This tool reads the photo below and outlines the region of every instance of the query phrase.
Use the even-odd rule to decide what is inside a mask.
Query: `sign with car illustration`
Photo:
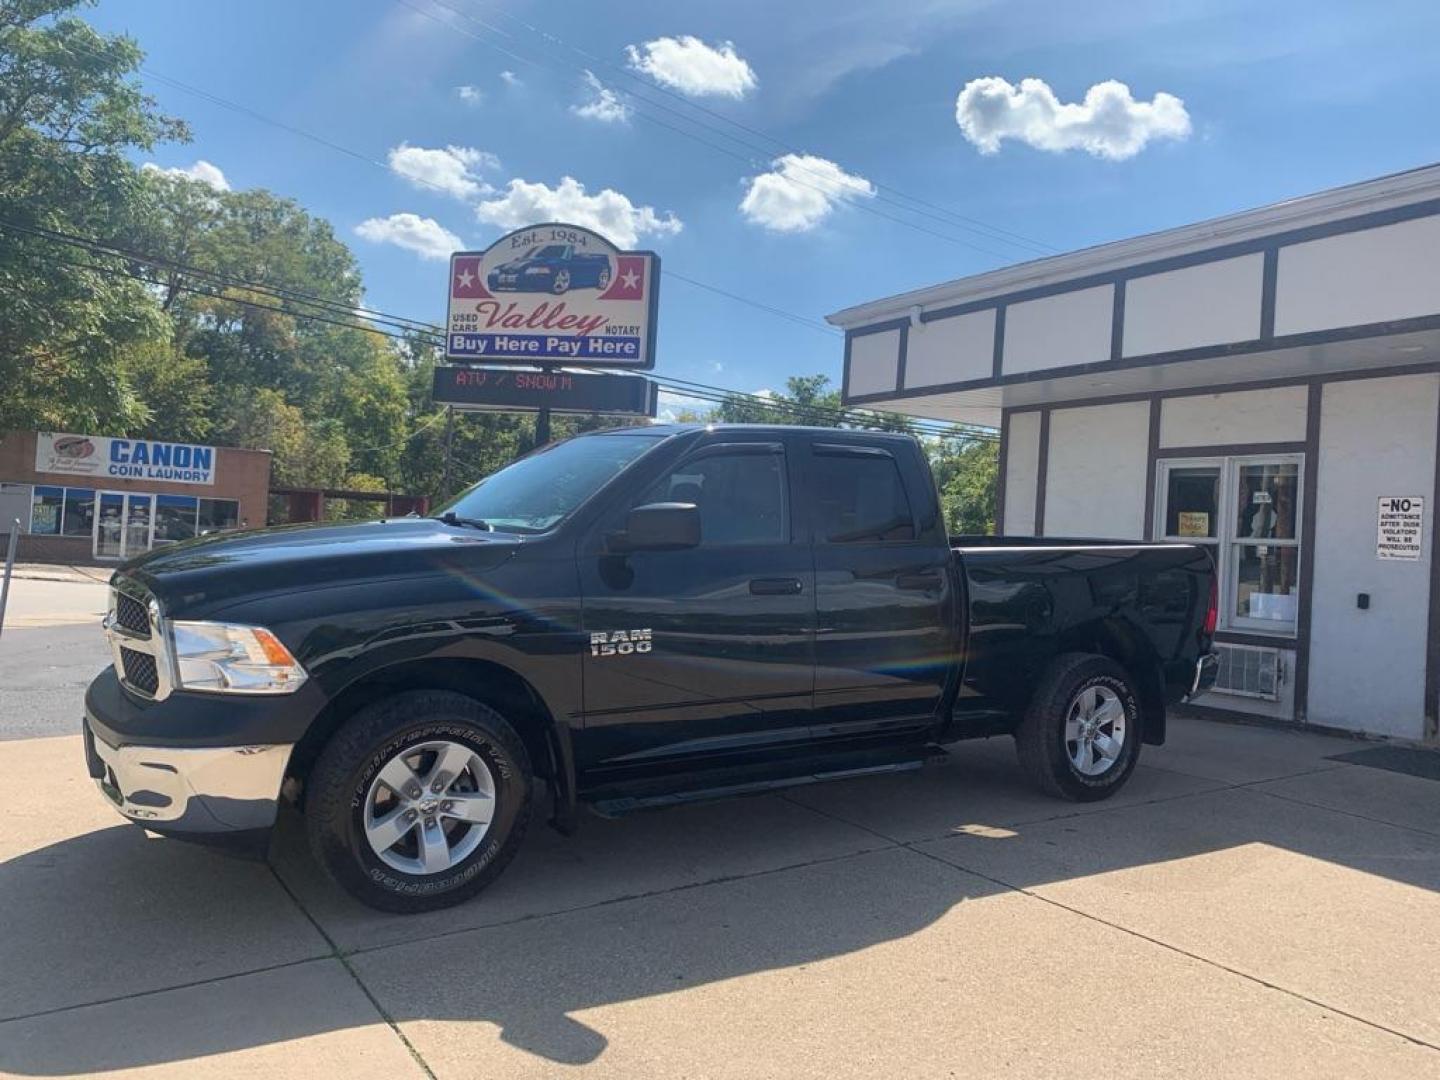
[[[560,364],[648,370],[654,366],[654,328],[658,297],[659,257],[652,252],[623,252],[595,231],[567,224],[541,224],[512,232],[481,252],[458,252],[451,255],[446,356],[455,361]]]

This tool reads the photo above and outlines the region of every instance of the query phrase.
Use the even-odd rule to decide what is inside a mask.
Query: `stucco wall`
[[[1101,362],[1110,356],[1114,286],[1104,285],[1011,304],[1007,307],[1003,350],[1002,373],[1008,375],[1071,365]]]
[[[1188,396],[1164,399],[1161,404],[1160,443],[1161,448],[1172,448],[1278,442],[1303,442],[1306,434],[1307,388],[1303,384],[1258,390]]]
[[[1323,388],[1315,526],[1308,720],[1315,723],[1419,739],[1422,735],[1431,555],[1434,537],[1434,480],[1437,410],[1440,406],[1440,375],[1426,374],[1328,384]],[[1377,502],[1380,496],[1419,495],[1426,499],[1423,552],[1419,561],[1383,561],[1376,558]],[[1370,610],[1357,609],[1356,594],[1370,594]]]
[[[1229,342],[1257,339],[1261,328],[1261,290],[1263,255],[1257,254],[1134,278],[1126,284],[1122,355],[1133,356],[1167,352]]]
[[[1011,415],[1006,440],[1006,455],[1004,507],[1004,517],[1000,531],[1007,535],[1028,536],[1034,534],[1034,524],[1038,468],[1040,412],[1023,412]]]
[[[900,333],[897,329],[882,332],[857,336],[849,342],[848,395],[862,395],[895,389],[898,369]]]
[[[994,339],[996,315],[994,310],[985,310],[922,323],[908,332],[905,387],[909,388],[990,377],[993,371]]]
[[[1276,303],[1275,332],[1282,335],[1411,318],[1436,313],[1440,308],[1440,216],[1433,216],[1283,247],[1280,251]]]
[[[1143,538],[1149,418],[1149,402],[1140,401],[1096,406],[1053,409],[1050,420],[1043,529],[1045,535],[1135,539]]]

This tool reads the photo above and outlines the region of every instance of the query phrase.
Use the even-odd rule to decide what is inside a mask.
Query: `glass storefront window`
[[[192,538],[197,535],[197,518],[199,501],[196,497],[169,495],[158,495],[157,500],[154,540],[156,544],[175,542]]]
[[[1221,467],[1216,466],[1174,467],[1167,470],[1167,488],[1165,504],[1165,537],[1194,540],[1217,538],[1220,506]]]
[[[64,513],[62,525],[62,534],[68,536],[91,536],[94,530],[95,508],[95,491],[86,489],[66,488],[64,499]]]
[[[59,535],[61,531],[64,489],[59,487],[37,486],[33,489],[32,511],[30,533],[44,535]]]
[[[1238,501],[1235,539],[1260,538],[1294,539],[1297,534],[1296,512],[1299,468],[1295,462],[1248,463],[1239,465],[1236,485]]]
[[[1272,544],[1240,544],[1233,547],[1232,560],[1235,581],[1233,614],[1238,618],[1262,620],[1288,630],[1296,624],[1298,600],[1298,547]]]
[[[1166,539],[1205,544],[1215,557],[1224,597],[1222,603],[1223,629],[1293,635],[1298,624],[1299,570],[1302,554],[1299,536],[1302,462],[1297,456],[1179,459],[1157,462],[1157,499],[1156,528]]]
[[[238,501],[225,499],[203,499],[199,500],[197,529],[199,535],[238,528]]]

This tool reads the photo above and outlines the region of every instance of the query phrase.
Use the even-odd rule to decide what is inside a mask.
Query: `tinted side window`
[[[720,453],[702,455],[678,466],[649,489],[634,505],[662,502],[694,503],[701,511],[701,546],[779,544],[790,541],[786,507],[786,479],[783,454],[766,452]]]
[[[818,539],[824,542],[839,543],[913,540],[915,536],[912,513],[896,461],[888,455],[862,455],[817,451],[813,459],[813,496],[817,510]]]

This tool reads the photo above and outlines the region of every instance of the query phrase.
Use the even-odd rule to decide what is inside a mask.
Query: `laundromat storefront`
[[[264,524],[270,464],[270,452],[164,441],[54,432],[23,432],[7,435],[0,445],[0,532],[9,532],[20,521],[19,559],[40,562],[110,562],[126,559],[158,547],[196,536]]]

